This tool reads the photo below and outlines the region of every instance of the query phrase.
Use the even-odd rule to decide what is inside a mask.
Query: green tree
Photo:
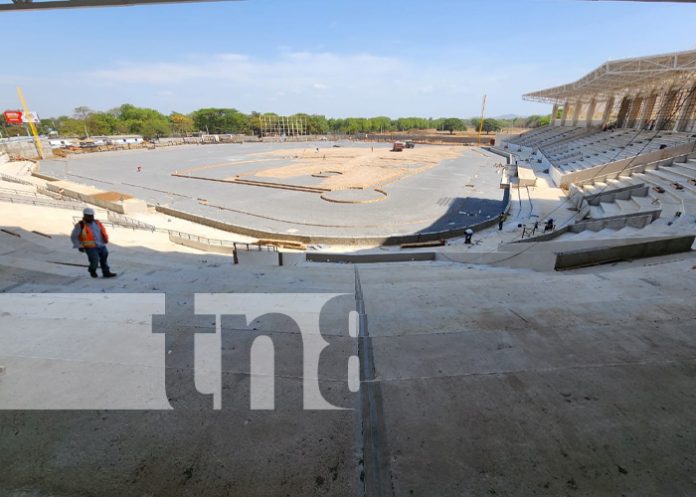
[[[68,137],[81,137],[86,135],[86,131],[85,122],[81,120],[65,116],[61,116],[56,119],[57,130],[60,135]]]
[[[455,131],[466,131],[467,128],[464,121],[458,118],[445,118],[442,124],[442,129],[450,132],[451,135]]]
[[[550,124],[550,115],[546,115],[542,116],[538,115],[531,115],[525,119],[524,123],[524,127],[533,128],[544,126]]]
[[[194,123],[192,118],[183,114],[175,112],[172,112],[169,117],[169,120],[171,124],[172,131],[180,135],[188,135],[193,132],[194,128]]]
[[[100,113],[92,113],[88,115],[84,121],[89,134],[92,135],[109,135],[113,134],[117,119],[113,116],[111,114],[98,112]]]
[[[79,106],[74,109],[73,117],[76,119],[84,121],[88,116],[94,113],[94,111],[88,107],[86,106]]]
[[[395,129],[395,125],[389,117],[383,116],[378,116],[371,119],[372,125],[374,132],[386,132],[391,131]]]
[[[495,119],[491,118],[485,118],[483,121],[483,125],[482,129],[486,134],[503,129],[499,121]],[[477,132],[481,128],[480,124],[481,122],[480,118],[471,118],[471,124]]]
[[[248,116],[235,109],[221,108],[207,108],[194,111],[191,115],[194,125],[198,130],[207,132],[211,134],[238,133],[247,133],[249,130]]]

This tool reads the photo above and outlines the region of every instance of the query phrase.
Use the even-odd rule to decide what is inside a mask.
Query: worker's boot
[[[93,278],[97,278],[98,276],[96,271],[89,271],[90,276]]]
[[[116,277],[117,275],[116,273],[108,272],[107,272],[103,274],[104,279],[105,278],[109,278]]]

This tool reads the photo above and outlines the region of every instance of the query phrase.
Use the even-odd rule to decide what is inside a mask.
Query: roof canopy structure
[[[60,9],[69,8],[92,7],[127,6],[169,3],[188,3],[218,1],[232,1],[230,0],[47,0],[43,1],[23,0],[12,0],[11,3],[4,2],[0,3],[0,11],[34,10],[41,9]]]
[[[676,83],[682,80],[691,80],[696,78],[696,50],[636,58],[616,60],[607,62],[575,82],[551,88],[530,93],[523,96],[525,100],[553,103],[562,103],[569,99],[574,100],[580,100],[593,97],[600,99],[627,93],[634,93],[656,87],[663,87],[667,84]]]

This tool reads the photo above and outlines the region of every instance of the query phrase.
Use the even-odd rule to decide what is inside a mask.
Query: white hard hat
[[[83,213],[83,215],[89,215],[93,216],[95,215],[95,211],[91,208],[87,207],[88,208],[84,208]]]

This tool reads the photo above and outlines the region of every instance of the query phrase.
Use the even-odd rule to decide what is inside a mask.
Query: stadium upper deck
[[[576,181],[586,181],[609,174],[626,175],[643,171],[637,169],[667,159],[684,159],[681,155],[694,153],[696,145],[696,50],[606,62],[575,82],[526,94],[523,99],[553,103],[551,125],[506,140],[511,152],[528,148],[537,156],[537,162],[548,168],[555,184],[565,187]]]
[[[677,131],[693,131],[696,124],[696,102],[694,89],[696,82],[696,50],[668,54],[609,61],[575,82],[526,94],[522,97],[529,100],[553,103],[552,125],[607,125],[615,123],[617,127],[642,128],[646,126]]]

